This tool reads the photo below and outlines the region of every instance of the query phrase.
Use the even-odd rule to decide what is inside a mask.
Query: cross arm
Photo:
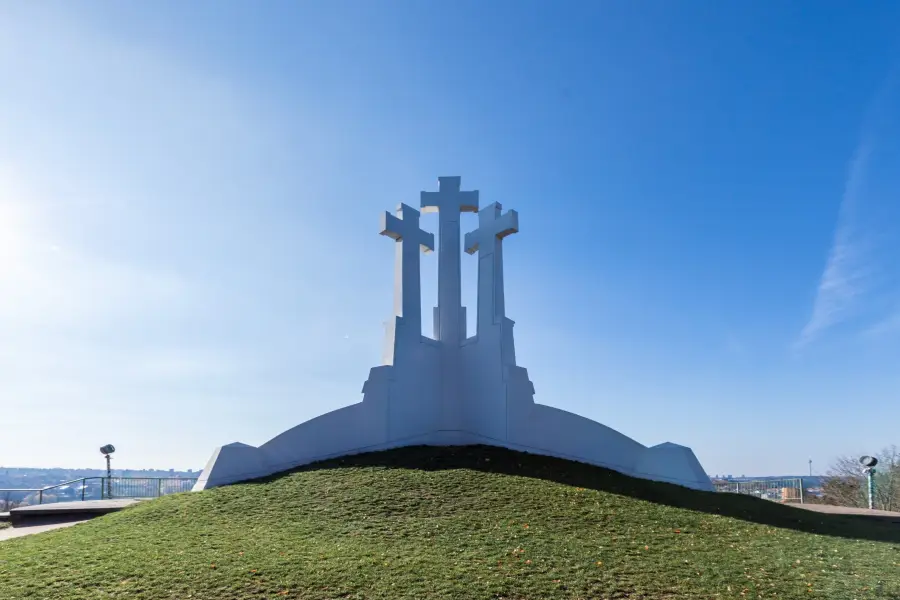
[[[482,236],[493,236],[501,240],[507,236],[518,232],[518,215],[516,210],[510,210],[494,219],[483,223],[475,230],[466,234],[464,240],[464,249],[469,254],[473,254],[478,251]]]
[[[457,192],[450,194],[442,192],[432,192],[422,191],[420,198],[420,207],[423,213],[431,213],[443,211],[454,212],[477,212],[479,204],[479,196],[478,191],[473,191]]]
[[[419,244],[423,252],[429,252],[434,250],[434,234],[423,231],[418,225],[418,218],[413,218],[401,219],[389,212],[385,211],[382,216],[381,221],[381,229],[380,234],[388,237],[397,241],[405,239],[410,242]],[[400,211],[407,207],[403,206]]]
[[[420,247],[422,252],[427,253],[434,251],[434,234],[420,230],[419,233],[419,241]]]
[[[457,176],[450,177],[439,177],[439,191],[435,192],[422,191],[420,197],[420,207],[424,213],[429,213],[442,211],[451,212],[477,212],[479,204],[479,191],[461,191],[461,177]]]
[[[382,215],[380,229],[381,229],[380,234],[395,240],[398,241],[402,238],[403,225],[402,220],[386,210]]]
[[[505,213],[496,221],[495,220],[497,230],[496,235],[500,240],[519,231],[518,218],[518,214],[516,210],[510,210]]]
[[[464,237],[464,248],[465,252],[471,255],[478,251],[479,243],[479,230],[474,230],[474,231],[466,233]]]

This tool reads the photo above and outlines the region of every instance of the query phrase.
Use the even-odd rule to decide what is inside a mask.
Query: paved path
[[[37,534],[56,529],[67,527],[85,522],[86,520],[71,521],[20,527],[11,527],[0,529],[0,542],[11,539],[28,535]]]
[[[874,517],[882,520],[900,523],[900,512],[896,512],[863,508],[858,508],[806,503],[808,504],[792,504],[790,505],[812,511],[831,514],[846,515],[852,515]]]

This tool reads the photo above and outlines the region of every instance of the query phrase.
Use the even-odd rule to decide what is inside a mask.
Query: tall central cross
[[[478,274],[478,292],[477,331],[480,333],[493,323],[499,323],[505,316],[505,304],[502,251],[502,238],[518,232],[518,216],[515,210],[508,211],[503,215],[501,203],[493,203],[479,212],[479,228],[465,235],[465,251],[470,254],[478,252],[479,261]]]
[[[423,213],[439,212],[438,287],[438,308],[436,337],[450,346],[457,348],[466,335],[461,326],[462,305],[461,298],[460,213],[465,212],[478,212],[478,191],[461,191],[461,176],[439,177],[439,192],[421,192],[421,207]]]
[[[466,335],[461,292],[460,213],[465,212],[476,212],[478,208],[478,191],[461,192],[461,177],[439,177],[439,192],[421,192],[421,206],[424,212],[439,212],[438,303],[435,318],[435,337],[440,341],[441,367],[441,430],[457,431],[462,428],[462,407],[461,343]]]
[[[419,226],[420,212],[405,204],[400,204],[397,211],[398,217],[386,212],[382,215],[381,234],[391,238],[398,242],[396,246],[395,271],[394,315],[402,317],[408,329],[415,332],[416,336],[421,336],[421,282],[420,251],[428,252],[434,250],[434,235],[423,231]]]

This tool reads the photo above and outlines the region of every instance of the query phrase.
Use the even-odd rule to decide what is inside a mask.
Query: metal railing
[[[714,486],[717,492],[734,493],[748,495],[783,503],[795,502],[803,504],[804,500],[803,478],[788,478],[786,479],[756,480],[726,481],[714,481]]]
[[[0,512],[5,512],[11,509],[22,505],[25,498],[31,493],[40,492],[40,488],[0,488]]]
[[[196,478],[144,478],[122,477],[86,477],[36,489],[0,489],[0,494],[11,493],[21,493],[25,496],[18,501],[18,505],[29,505],[62,502],[109,499],[116,498],[130,499],[135,498],[155,498],[170,494],[190,491],[197,480]]]
[[[101,478],[101,494],[105,494],[107,498],[151,498],[176,493],[191,491],[197,479],[177,478],[137,478],[113,477],[111,478]]]

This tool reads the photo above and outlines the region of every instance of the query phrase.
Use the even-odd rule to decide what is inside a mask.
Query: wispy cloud
[[[900,275],[888,257],[896,256],[897,248],[896,214],[891,208],[897,185],[896,170],[898,114],[896,110],[900,79],[900,68],[894,68],[888,73],[872,99],[861,127],[860,140],[849,164],[833,239],[818,286],[810,317],[794,344],[795,351],[803,348],[836,326],[854,321],[864,328],[856,330],[868,337],[900,328],[900,308],[896,308]],[[866,322],[871,326],[864,330]]]
[[[871,142],[865,139],[859,144],[849,166],[834,237],[819,284],[810,319],[803,329],[796,343],[797,348],[805,346],[831,327],[843,321],[853,314],[857,298],[867,291],[872,274],[868,262],[868,249],[863,234],[859,231],[856,217],[857,205],[864,190],[867,168],[872,148]]]

